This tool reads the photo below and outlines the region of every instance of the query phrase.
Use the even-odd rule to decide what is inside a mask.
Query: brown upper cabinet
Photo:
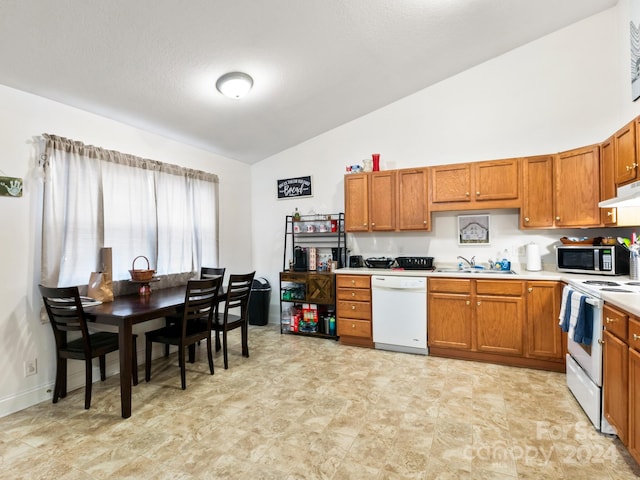
[[[505,159],[499,160],[438,166],[431,167],[431,199],[429,209],[433,211],[466,210],[492,208],[520,208],[519,188],[520,176],[519,172],[520,164],[520,159]]]
[[[623,185],[638,180],[639,177],[637,155],[637,130],[640,119],[636,118],[617,131],[612,137],[614,150],[615,176],[615,182],[616,186]]]
[[[553,193],[554,157],[551,155],[540,156],[525,158],[522,163],[523,171],[523,190],[520,223],[522,228],[548,228],[554,226],[554,198]]]
[[[352,232],[365,232],[369,231],[369,209],[368,205],[369,199],[369,175],[365,173],[360,174],[349,174],[344,176],[345,210],[345,231]]]
[[[554,221],[556,227],[596,227],[600,225],[600,209],[598,205],[600,194],[600,173],[599,144],[571,150],[559,154],[555,156],[554,183],[555,214]]]
[[[369,173],[349,174],[345,176],[345,231],[354,232],[385,231],[395,231],[396,201],[396,170],[389,170]]]
[[[601,199],[605,200],[616,196],[616,181],[615,146],[614,137],[613,136],[600,144],[600,161]],[[601,208],[601,221],[604,226],[616,226],[617,220],[617,208]]]
[[[425,167],[423,168],[414,168],[402,169],[397,171],[397,224],[398,230],[430,230],[430,216],[427,191],[428,191],[429,169]]]
[[[429,175],[429,169],[425,167],[356,174],[349,174],[345,176],[345,230],[351,232],[393,231],[404,230],[430,230],[430,216],[428,208],[427,191]]]

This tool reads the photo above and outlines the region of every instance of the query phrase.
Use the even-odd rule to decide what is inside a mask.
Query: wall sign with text
[[[311,176],[302,176],[304,177],[299,177],[277,180],[278,199],[293,198],[312,196],[312,189]]]

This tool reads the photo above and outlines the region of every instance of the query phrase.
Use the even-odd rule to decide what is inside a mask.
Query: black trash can
[[[271,288],[267,279],[260,277],[253,280],[249,305],[249,323],[252,325],[258,325],[263,326],[268,323],[268,319],[270,300]]]

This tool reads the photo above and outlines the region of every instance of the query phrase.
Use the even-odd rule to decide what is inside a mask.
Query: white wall
[[[344,210],[343,177],[346,165],[357,164],[374,152],[381,152],[381,169],[390,169],[553,153],[602,141],[640,112],[640,105],[630,101],[628,2],[623,0],[616,7],[496,58],[263,161],[252,168],[254,232],[261,234],[252,247],[258,273],[268,278],[273,286],[271,321],[278,322],[278,273],[282,267],[284,217],[298,207],[303,214],[310,211],[331,213]],[[351,234],[347,238],[352,252],[370,256],[422,255],[434,257],[436,263],[456,263],[456,255],[473,256],[484,263],[506,248],[514,255],[511,262],[524,262],[522,246],[533,240],[541,246],[544,263],[553,264],[553,247],[562,235],[593,236],[603,234],[598,230],[583,231],[553,230],[519,231],[517,210],[490,211],[494,240],[489,247],[457,246],[455,222],[459,211],[433,214],[433,230],[428,233]],[[276,179],[313,174],[314,197],[295,200],[276,200]],[[628,235],[629,229],[616,229],[617,234]]]
[[[37,291],[40,230],[38,224],[38,189],[37,148],[33,138],[43,133],[51,133],[110,149],[218,174],[220,179],[220,263],[230,271],[250,271],[253,261],[247,253],[251,251],[251,224],[249,166],[153,135],[37,96],[0,86],[0,103],[2,110],[0,125],[0,143],[2,150],[0,157],[0,176],[24,177],[24,194],[22,198],[0,197],[0,355],[2,359],[0,373],[0,416],[52,397],[47,390],[53,387],[55,367],[53,338],[50,325],[39,323],[40,298]],[[84,385],[83,362],[69,362],[69,389]],[[24,378],[23,362],[37,357],[38,374]],[[108,371],[117,371],[117,355],[108,356]]]

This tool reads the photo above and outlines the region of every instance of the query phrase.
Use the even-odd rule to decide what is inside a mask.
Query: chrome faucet
[[[469,267],[470,268],[474,268],[475,266],[475,256],[473,256],[472,255],[471,260],[469,260],[462,256],[457,256],[457,259],[459,259],[465,262]]]

